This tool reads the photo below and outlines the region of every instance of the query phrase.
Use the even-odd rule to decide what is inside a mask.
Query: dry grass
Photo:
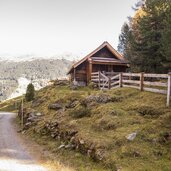
[[[96,95],[100,93],[100,91],[94,90],[87,88],[81,88],[77,90],[70,90],[68,86],[58,87],[50,86],[37,92],[37,98],[43,99],[43,103],[40,105],[34,108],[34,110],[44,113],[44,121],[39,122],[35,127],[30,129],[27,134],[31,136],[41,144],[43,144],[56,155],[56,158],[60,159],[64,163],[80,171],[83,170],[99,170],[112,170],[113,165],[117,166],[117,168],[122,168],[123,171],[130,171],[134,170],[138,171],[142,171],[146,170],[151,171],[155,170],[160,171],[171,171],[171,141],[168,137],[171,131],[171,108],[166,108],[166,96],[158,94],[146,92],[141,92],[137,90],[128,88],[117,89],[103,92],[111,97],[112,101],[104,104],[96,103],[91,103],[89,107],[91,114],[89,117],[72,117],[74,116],[69,114],[81,106],[81,103],[72,109],[65,109],[63,113],[54,111],[48,109],[48,105],[57,101],[61,101],[64,106],[70,101],[75,100],[80,101],[89,95]],[[52,139],[47,135],[43,137],[34,133],[33,129],[40,130],[46,120],[57,120],[62,124],[61,129],[67,130],[73,128],[78,130],[78,136],[90,143],[96,144],[96,146],[105,149],[105,160],[102,164],[94,162],[89,158],[76,151],[65,149],[58,150],[57,148],[62,142]],[[127,135],[136,131],[137,135],[133,141],[129,142],[126,138]],[[32,103],[26,103],[25,106],[32,109]]]

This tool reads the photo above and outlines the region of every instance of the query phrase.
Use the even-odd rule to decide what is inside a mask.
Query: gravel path
[[[18,137],[15,129],[13,128],[12,123],[13,119],[15,118],[15,114],[11,113],[0,112],[0,171],[46,171],[46,169],[36,163],[36,161],[29,155],[24,146],[21,142],[19,137]]]

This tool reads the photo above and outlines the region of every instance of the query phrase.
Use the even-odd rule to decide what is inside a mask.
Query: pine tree
[[[166,58],[166,54],[170,53],[170,48],[165,48],[168,47],[164,44],[170,45],[166,42],[171,40],[169,39],[166,40],[168,41],[164,41],[164,35],[166,37],[170,35],[170,29],[171,27],[167,27],[167,31],[163,32],[165,28],[166,12],[168,8],[170,0],[146,0],[145,2],[139,10],[137,10],[136,14],[129,23],[129,36],[125,36],[126,40],[124,39],[120,39],[120,41],[119,48],[120,46],[124,50],[123,54],[127,57],[128,56],[129,61],[131,65],[131,70],[134,71],[138,72],[142,71],[145,72],[164,73],[168,72],[168,67],[166,67],[165,63],[167,63],[168,59]],[[120,36],[120,37],[124,36],[123,31]],[[170,23],[170,18],[169,21]],[[163,39],[163,44],[162,42]]]
[[[119,42],[120,42],[118,46],[118,51],[123,54],[127,59],[128,57],[127,58],[128,54],[127,51],[129,44],[129,40],[130,30],[128,29],[130,29],[127,23],[124,23],[123,27],[122,25],[121,33],[119,37]]]
[[[35,93],[35,91],[34,86],[31,82],[27,87],[25,98],[26,98],[26,101],[32,101],[34,99]]]
[[[162,41],[163,49],[163,53],[165,56],[166,60],[163,64],[164,66],[168,68],[168,70],[171,69],[171,4],[170,2],[166,11],[166,19],[164,21],[164,29],[162,33]]]

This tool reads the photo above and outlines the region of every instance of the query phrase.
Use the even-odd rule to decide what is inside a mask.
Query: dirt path
[[[46,169],[40,165],[39,166],[30,154],[29,154],[24,146],[20,141],[15,129],[13,127],[11,123],[15,117],[15,114],[11,113],[0,112],[0,171],[47,171],[47,169]]]

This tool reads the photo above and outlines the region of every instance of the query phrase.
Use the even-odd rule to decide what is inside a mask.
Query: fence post
[[[108,84],[108,88],[111,89],[111,77],[109,77]]]
[[[142,71],[140,74],[140,91],[143,91],[144,81],[144,73]]]
[[[100,88],[100,82],[101,84],[100,79],[100,71],[98,71],[99,79],[99,90]]]
[[[120,73],[119,76],[119,87],[122,87],[122,85],[123,73]]]
[[[171,89],[171,72],[169,72],[168,77],[168,83],[167,96],[167,105],[169,108],[170,103]]]

